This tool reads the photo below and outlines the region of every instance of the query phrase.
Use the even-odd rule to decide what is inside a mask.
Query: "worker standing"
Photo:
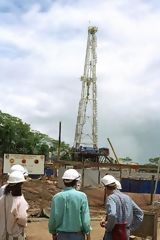
[[[101,183],[105,186],[106,190],[107,197],[106,200],[106,205],[107,219],[100,222],[101,227],[105,227],[105,231],[104,240],[128,240],[129,238],[130,233],[138,228],[140,224],[143,220],[143,212],[137,205],[128,195],[124,194],[117,189],[116,180],[113,176],[109,175],[105,175],[101,180]]]
[[[24,240],[24,228],[26,227],[27,221],[27,214],[28,204],[24,198],[22,194],[22,183],[26,181],[22,172],[18,171],[13,171],[9,176],[6,187],[5,187],[3,196],[0,199],[0,239],[3,240]]]
[[[12,166],[10,170],[10,174],[11,173],[15,171],[19,171],[22,172],[25,178],[29,177],[28,176],[28,172],[26,168],[19,164],[16,164]],[[8,184],[4,184],[4,185],[0,187],[0,197],[3,195],[5,188],[7,185]]]
[[[120,181],[119,181],[111,175],[110,175],[107,173],[106,172],[105,176],[111,176],[109,177],[114,178],[116,184],[116,188],[119,190],[123,189],[122,188]],[[108,189],[104,188],[104,199],[103,197],[104,201],[104,206],[106,202],[107,190]]]
[[[90,240],[90,229],[91,231],[90,222],[90,218],[88,202],[86,194],[80,191],[77,191],[76,188],[77,181],[81,180],[80,179],[80,174],[74,169],[67,169],[64,173],[62,177],[65,187],[63,191],[58,193],[52,197],[51,212],[48,226],[49,228],[49,232],[52,234],[53,240],[84,240],[86,235],[87,240]]]

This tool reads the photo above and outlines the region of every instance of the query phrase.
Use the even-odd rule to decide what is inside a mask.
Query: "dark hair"
[[[15,184],[9,184],[5,187],[4,191],[4,195],[7,195],[11,193],[12,196],[21,196],[22,194],[21,185],[22,187],[22,182]]]
[[[109,190],[113,190],[117,189],[116,183],[111,183],[113,184],[106,185],[106,188]]]
[[[74,187],[76,184],[78,180],[74,180],[70,182],[65,182],[67,181],[63,180],[65,186],[68,187]]]

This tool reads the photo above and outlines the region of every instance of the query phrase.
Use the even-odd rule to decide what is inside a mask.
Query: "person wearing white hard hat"
[[[105,175],[101,180],[101,182],[104,186],[106,189],[106,207],[107,219],[100,222],[101,227],[105,227],[105,231],[104,240],[128,240],[131,232],[138,228],[140,224],[143,220],[143,212],[138,206],[128,195],[124,194],[117,189],[116,180],[112,175]]]
[[[27,221],[27,214],[28,204],[24,198],[24,197],[22,193],[22,183],[26,181],[22,172],[18,171],[12,171],[14,172],[10,173],[8,178],[7,185],[5,188],[3,196],[0,199],[0,210],[1,208],[0,215],[0,239],[3,240],[24,240],[24,228],[26,227]]]
[[[52,235],[53,240],[84,240],[86,235],[88,240],[90,240],[90,229],[91,231],[90,222],[90,216],[88,202],[86,194],[80,191],[76,191],[76,185],[80,178],[80,174],[74,169],[69,169],[64,172],[62,177],[65,187],[63,191],[58,193],[53,196],[52,200],[51,211],[48,225],[49,231]]]
[[[119,190],[123,189],[122,188],[122,184],[121,186],[120,180],[119,182],[116,178],[115,181],[118,191]]]
[[[119,181],[114,177],[113,176],[108,174],[107,172],[105,175],[106,176],[110,176],[111,180],[112,179],[112,177],[115,182],[118,190],[121,190],[122,188],[120,181]],[[106,188],[104,188],[104,205],[106,201]],[[103,180],[102,179],[102,181],[103,181]],[[101,181],[101,183],[102,183],[102,182]]]
[[[14,164],[16,165],[12,165],[10,169],[10,173],[14,171],[18,171],[22,172],[25,177],[29,176],[28,175],[28,170],[26,169],[27,168],[19,164]]]
[[[10,169],[10,173],[15,172],[13,171],[18,171],[22,172],[25,178],[29,177],[28,176],[28,172],[26,168],[19,164],[14,164],[16,165],[12,165]],[[6,184],[4,184],[4,185],[0,187],[0,197],[3,195],[5,187],[8,185]]]

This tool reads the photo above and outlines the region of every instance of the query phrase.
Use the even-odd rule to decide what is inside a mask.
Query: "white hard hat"
[[[68,180],[66,181],[70,182],[74,180],[80,180],[81,175],[78,173],[79,172],[74,169],[69,169],[65,171],[62,177],[63,180]]]
[[[10,170],[11,173],[15,171],[19,171],[23,173],[25,175],[23,176],[28,176],[28,172],[26,168],[19,164],[16,164],[12,166]]]
[[[14,171],[10,173],[9,176],[7,183],[12,183],[17,184],[15,183],[25,182],[26,180],[25,181],[24,174],[20,171]]]
[[[116,183],[116,179],[111,175],[106,175],[102,178],[101,179],[101,183],[105,186],[115,183]]]
[[[118,190],[122,189],[122,187],[120,181],[119,182],[116,178],[116,183],[117,189],[120,189]]]

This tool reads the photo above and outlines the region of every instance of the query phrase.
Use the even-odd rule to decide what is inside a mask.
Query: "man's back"
[[[118,190],[114,190],[113,193],[108,196],[107,201],[108,221],[108,225],[107,229],[108,229],[112,230],[115,224],[118,223],[127,223],[127,228],[128,228],[132,231],[136,229],[142,221],[143,219],[143,212],[138,206],[128,195],[124,194]]]
[[[88,202],[87,198],[85,193],[78,191],[71,187],[67,187],[61,192],[55,195],[52,200],[51,214],[49,222],[49,231],[52,232],[82,232],[88,233],[90,230],[90,220]]]

